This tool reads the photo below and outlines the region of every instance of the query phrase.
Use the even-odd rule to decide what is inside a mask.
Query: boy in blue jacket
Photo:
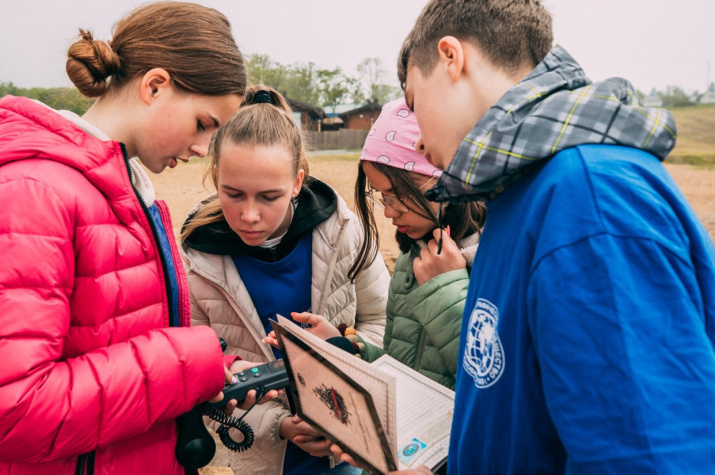
[[[675,125],[669,111],[640,107],[631,84],[620,78],[593,84],[572,57],[560,46],[552,47],[551,17],[538,0],[433,0],[428,3],[404,43],[398,65],[408,105],[415,111],[423,137],[416,145],[445,173],[430,193],[434,201],[486,201],[489,215],[472,272],[461,334],[454,419],[448,464],[451,473],[712,473],[715,462],[715,270],[713,244],[687,202],[661,163],[675,144]]]

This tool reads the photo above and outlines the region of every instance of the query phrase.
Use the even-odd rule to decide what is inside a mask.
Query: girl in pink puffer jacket
[[[246,72],[227,19],[219,11],[188,3],[158,3],[137,9],[118,23],[111,42],[97,41],[85,30],[68,51],[67,72],[82,94],[99,98],[83,117],[64,111],[56,111],[29,99],[6,96],[0,102],[0,246],[3,250],[0,274],[0,474],[174,474],[185,473],[174,455],[177,433],[175,418],[221,392],[225,380],[222,356],[215,333],[209,327],[189,328],[190,312],[186,278],[178,255],[166,204],[156,200],[144,168],[157,173],[195,155],[205,156],[211,132],[227,121],[239,105],[245,90]]]

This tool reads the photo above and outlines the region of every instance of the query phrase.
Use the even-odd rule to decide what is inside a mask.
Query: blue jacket
[[[525,176],[488,204],[489,216],[473,267],[461,334],[454,417],[449,458],[449,473],[483,473],[712,473],[715,462],[715,254],[709,237],[664,167],[652,155],[635,149],[608,145],[586,145],[568,149],[527,171]]]
[[[576,61],[558,45],[524,78],[497,101],[467,135],[429,197],[441,201],[487,200],[488,218],[470,280],[461,335],[449,467],[449,473],[712,473],[715,463],[715,395],[715,255],[712,242],[680,191],[660,163],[676,143],[675,123],[668,110],[640,107],[631,84],[619,77],[592,84]]]

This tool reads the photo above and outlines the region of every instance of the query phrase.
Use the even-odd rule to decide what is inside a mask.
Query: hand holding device
[[[217,431],[223,444],[231,450],[242,451],[250,447],[254,439],[252,430],[242,418],[232,417],[218,408],[224,408],[232,413],[237,401],[243,402],[250,407],[244,408],[247,412],[255,405],[264,403],[276,397],[278,393],[273,389],[280,389],[289,385],[282,360],[239,371],[235,376],[226,370],[226,383],[223,391],[209,402],[198,406],[177,418],[179,433],[175,453],[180,464],[189,469],[198,469],[208,464],[214,456],[216,447],[214,440],[208,432],[203,421],[202,412],[222,424]],[[229,428],[235,428],[245,436],[240,443],[229,436]],[[219,338],[222,348],[225,352],[225,341]],[[253,365],[249,362],[241,362],[245,365]],[[261,368],[273,365],[273,368]],[[246,401],[248,394],[252,396]],[[238,382],[233,383],[234,377]],[[248,378],[249,373],[253,378]]]
[[[254,390],[262,396],[272,390],[277,390],[285,388],[289,386],[289,380],[287,376],[283,360],[279,359],[271,362],[248,368],[235,374],[236,383],[226,383],[223,392],[224,398],[217,402],[208,403],[214,407],[221,408],[225,407],[228,402],[235,399],[239,404],[244,401],[251,390]]]

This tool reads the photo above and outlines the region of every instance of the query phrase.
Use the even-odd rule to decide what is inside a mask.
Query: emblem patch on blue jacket
[[[463,361],[465,371],[472,376],[478,388],[485,388],[494,384],[502,375],[504,367],[504,359],[502,347],[497,330],[499,315],[498,309],[489,301],[479,298],[470,317]]]

